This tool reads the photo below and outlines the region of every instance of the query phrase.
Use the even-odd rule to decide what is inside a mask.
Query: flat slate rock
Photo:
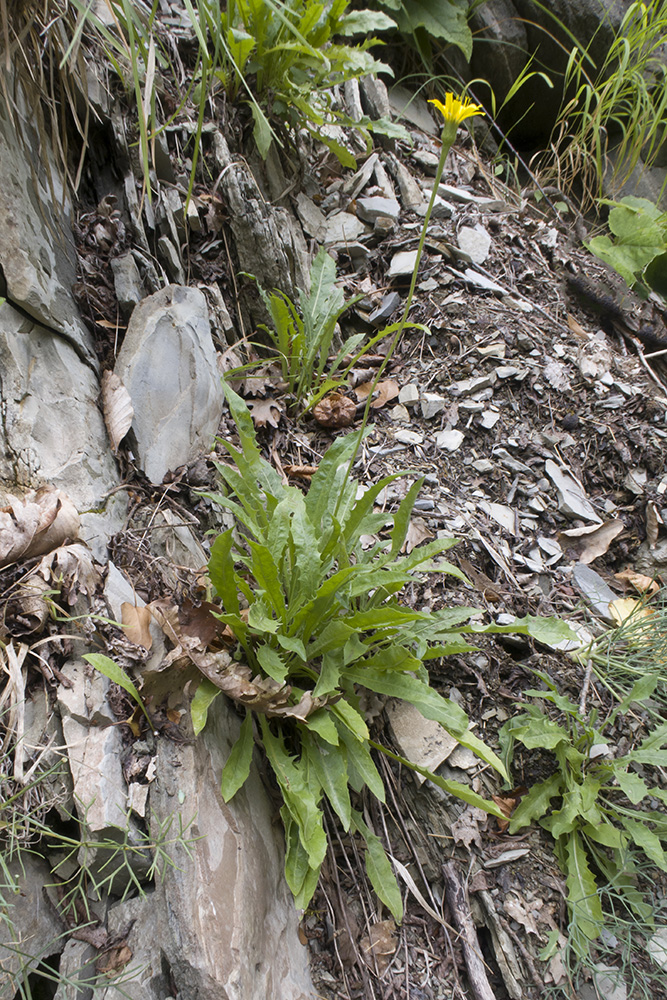
[[[143,300],[134,310],[114,369],[129,392],[134,410],[132,428],[136,439],[138,463],[152,483],[160,483],[168,472],[190,462],[199,452],[211,450],[222,412],[223,393],[211,334],[208,309],[203,293],[199,289],[176,285],[170,285]]]

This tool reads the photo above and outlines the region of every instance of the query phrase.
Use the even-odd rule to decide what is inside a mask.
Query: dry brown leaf
[[[338,392],[332,392],[315,405],[312,412],[316,421],[325,427],[338,428],[352,425],[356,417],[356,406],[352,400]]]
[[[134,413],[130,394],[116,374],[108,370],[103,373],[101,383],[101,399],[104,419],[112,449],[115,455],[121,442],[131,427]]]
[[[399,388],[398,383],[394,380],[384,380],[379,382],[375,389],[375,396],[371,403],[371,408],[378,409],[385,405],[387,402],[397,397],[399,393]],[[354,391],[359,401],[366,399],[373,386],[373,382],[370,381],[357,386]]]
[[[59,588],[70,606],[76,602],[79,593],[85,593],[89,599],[93,598],[102,581],[101,573],[94,561],[92,553],[84,543],[76,542],[70,545],[60,546],[42,558],[35,570],[44,580]]]
[[[255,426],[260,427],[264,427],[268,424],[277,429],[283,410],[282,405],[275,399],[266,397],[266,399],[251,399],[247,400],[247,405],[250,411]]]
[[[476,807],[468,805],[457,820],[452,823],[451,828],[451,832],[455,842],[464,844],[468,850],[473,842],[482,850],[482,843],[481,834],[478,823],[486,821],[487,815],[484,811]]]
[[[633,587],[638,593],[653,595],[659,591],[660,585],[655,579],[630,569],[628,569],[614,574],[615,578],[620,582],[627,583]]]
[[[161,666],[162,672],[168,666],[184,666],[188,661],[193,663],[212,683],[234,700],[258,712],[270,716],[293,717],[303,719],[326,703],[327,699],[314,698],[307,690],[296,705],[290,704],[291,686],[277,682],[270,678],[253,677],[250,668],[245,664],[235,661],[226,650],[212,651],[204,648],[198,637],[186,634],[181,623],[178,608],[166,600],[156,600],[147,607],[175,648],[164,659]]]
[[[410,555],[411,551],[423,542],[434,537],[433,533],[428,527],[423,518],[416,516],[411,519],[402,551]]]
[[[318,467],[305,465],[288,465],[283,466],[284,472],[289,476],[297,478],[309,479],[318,471]]]
[[[659,535],[660,528],[664,523],[661,514],[654,501],[648,501],[646,508],[646,535],[650,550],[655,548]]]
[[[187,597],[181,605],[179,611],[179,620],[182,633],[197,638],[203,647],[209,646],[222,630],[222,623],[217,619],[213,617],[213,613],[221,613],[221,607],[210,602],[203,602],[197,606]]]
[[[653,610],[645,606],[643,602],[634,598],[619,598],[609,603],[609,610],[612,617],[618,624],[622,624],[631,618],[634,621],[651,618],[654,614]]]
[[[95,967],[97,972],[101,974],[106,974],[117,971],[122,968],[130,962],[133,956],[132,951],[125,941],[103,952],[97,960]]]
[[[469,579],[474,587],[482,594],[485,599],[491,603],[496,603],[501,600],[503,593],[502,586],[494,582],[485,574],[481,571],[478,571],[469,561],[460,556],[459,563],[461,569]]]
[[[79,531],[79,515],[71,500],[52,486],[45,486],[20,498],[11,498],[8,506],[0,511],[0,567],[21,559],[28,559],[51,551],[68,539],[76,539]]]
[[[583,339],[588,339],[588,334],[574,317],[574,316],[568,313],[567,316],[567,323],[570,330],[577,336]]]
[[[145,606],[136,606],[124,601],[121,605],[121,615],[123,628],[129,641],[150,651],[152,645],[152,637],[150,631],[150,625],[152,618],[150,610]]]
[[[506,895],[503,901],[503,907],[506,913],[520,924],[524,926],[527,932],[532,934],[539,935],[537,924],[535,919],[529,910],[527,903],[514,888],[511,892]]]
[[[397,948],[396,927],[394,920],[379,921],[372,925],[368,935],[363,937],[360,943],[360,952],[366,963],[373,971],[377,966],[377,972],[380,977],[386,970]]]
[[[569,558],[588,564],[607,552],[612,541],[623,531],[625,526],[623,521],[618,518],[600,525],[588,526],[561,531],[558,535],[558,542]]]

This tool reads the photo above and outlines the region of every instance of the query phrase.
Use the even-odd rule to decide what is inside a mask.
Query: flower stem
[[[356,444],[347,469],[346,481],[349,479],[362,442],[370,411],[373,395],[397,347],[405,329],[412,303],[429,223],[447,157],[456,137],[457,125],[453,122],[446,122],[443,128],[441,137],[442,141],[440,156],[436,171],[431,195],[424,219],[408,294],[403,312],[389,349],[379,368],[369,391]]]

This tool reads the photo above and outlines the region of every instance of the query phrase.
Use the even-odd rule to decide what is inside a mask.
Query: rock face
[[[256,770],[229,805],[222,801],[219,785],[221,771],[240,726],[223,697],[218,697],[209,710],[209,722],[203,736],[192,746],[176,748],[164,742],[158,753],[157,778],[150,795],[150,809],[156,823],[180,813],[186,820],[194,819],[191,834],[202,838],[191,846],[192,858],[177,844],[172,851],[175,867],[167,867],[163,881],[156,885],[160,949],[182,996],[204,1000],[309,1000],[313,995],[308,973],[306,949],[298,943],[296,910],[283,875],[284,853],[282,829],[273,823],[273,810]],[[169,918],[172,913],[179,913],[178,921]]]
[[[55,908],[44,892],[44,886],[53,880],[48,866],[43,860],[28,852],[22,852],[21,859],[11,860],[0,877],[0,897],[2,901],[3,918],[0,924],[0,1000],[11,1000],[19,989],[22,979],[20,972],[24,966],[24,956],[32,955],[36,957],[32,965],[37,965],[40,958],[60,953],[64,946],[64,926]]]
[[[528,63],[531,54],[536,54],[530,70],[547,72],[554,85],[552,89],[539,77],[533,76],[512,101],[508,110],[500,115],[501,125],[518,123],[512,132],[512,138],[538,141],[549,137],[562,97],[562,79],[575,38],[587,50],[597,66],[601,67],[631,0],[555,0],[547,5],[531,0],[489,0],[475,9],[470,24],[476,39],[470,66],[466,72],[469,78],[480,78],[488,81],[500,103]],[[489,44],[481,44],[484,38],[489,38]],[[481,90],[479,96],[483,101],[486,96]]]
[[[134,309],[114,370],[130,393],[134,410],[133,430],[136,438],[138,463],[152,483],[160,483],[167,472],[189,462],[201,450],[210,451],[222,413],[223,395],[210,328],[208,309],[204,295],[198,289],[176,285],[169,285],[145,299]]]
[[[81,357],[96,365],[92,339],[81,320],[71,292],[76,273],[74,249],[67,210],[60,210],[65,200],[56,169],[51,171],[50,184],[44,168],[38,166],[45,155],[48,159],[48,148],[32,136],[20,111],[14,111],[16,124],[10,121],[4,100],[0,109],[0,175],[3,179],[0,189],[0,257],[5,287],[0,292],[11,303],[20,307],[42,325],[69,341]],[[31,115],[28,111],[26,117],[29,122]]]

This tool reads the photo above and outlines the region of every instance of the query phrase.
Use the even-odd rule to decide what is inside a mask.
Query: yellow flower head
[[[480,105],[474,104],[465,97],[456,99],[452,93],[446,93],[445,104],[436,99],[428,101],[436,106],[443,116],[446,124],[454,124],[457,126],[466,119],[473,116],[483,114],[485,109]]]

